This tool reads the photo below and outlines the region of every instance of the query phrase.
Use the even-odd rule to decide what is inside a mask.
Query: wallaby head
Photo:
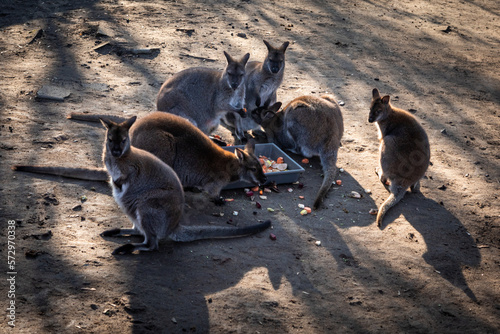
[[[107,151],[115,158],[119,158],[126,155],[130,150],[130,145],[129,130],[138,117],[134,116],[126,120],[121,123],[116,123],[110,120],[103,118],[101,120],[102,124],[107,128],[106,137],[106,147]]]
[[[274,74],[278,73],[284,68],[285,64],[285,51],[289,45],[288,41],[284,42],[281,46],[277,48],[273,47],[270,43],[265,40],[264,39],[264,43],[268,49],[268,53],[267,57],[264,62],[264,68],[270,72]]]
[[[254,152],[255,148],[255,144],[254,140],[249,140],[246,145],[244,149],[236,148],[235,150],[235,154],[239,162],[239,179],[245,181],[255,184],[266,184],[267,178],[263,171],[259,161]]]
[[[371,123],[381,121],[387,118],[390,112],[391,108],[390,101],[390,97],[387,95],[382,98],[377,88],[374,88],[372,94],[372,100],[370,108],[369,119],[367,120]]]
[[[275,127],[283,127],[283,115],[285,114],[279,112],[282,105],[282,102],[277,102],[270,106],[270,99],[268,99],[262,106],[260,97],[258,96],[256,100],[256,108],[251,111],[251,116],[254,121],[265,129],[269,129],[270,126]]]
[[[250,55],[249,53],[245,54],[240,60],[237,60],[232,57],[224,50],[224,54],[227,60],[227,64],[224,75],[226,76],[227,82],[231,89],[236,90],[243,82],[245,74],[245,67]]]

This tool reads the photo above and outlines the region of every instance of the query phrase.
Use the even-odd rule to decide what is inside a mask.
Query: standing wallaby
[[[372,99],[368,121],[371,123],[375,122],[378,130],[380,145],[380,169],[376,170],[381,182],[390,192],[389,198],[381,205],[376,218],[377,225],[381,227],[383,218],[387,211],[404,197],[406,191],[410,186],[411,192],[419,192],[420,186],[420,180],[424,175],[428,167],[430,159],[430,149],[427,134],[415,117],[408,112],[390,105],[390,96],[381,97],[379,91],[375,88],[372,93]]]
[[[272,104],[276,102],[276,92],[283,80],[285,65],[285,52],[290,42],[285,42],[278,48],[274,47],[264,39],[264,43],[268,50],[268,54],[263,62],[255,61],[251,61],[246,65],[245,84],[246,88],[245,107],[249,110],[255,108],[258,99],[264,101],[268,101]],[[244,139],[239,135],[246,131],[260,127],[251,117],[242,118],[238,113],[231,112],[225,115],[223,119],[224,123],[230,128],[238,139]]]
[[[171,113],[186,118],[206,134],[210,134],[219,124],[222,117],[228,112],[238,112],[241,116],[245,117],[244,105],[245,101],[245,67],[250,55],[248,53],[237,61],[224,51],[227,61],[227,65],[224,71],[200,67],[190,68],[177,73],[167,80],[161,87],[157,97],[157,110]]]
[[[344,130],[342,114],[338,105],[333,96],[325,95],[320,97],[308,96],[302,96],[293,100],[280,112],[278,111],[281,105],[280,101],[269,107],[267,102],[263,108],[258,108],[252,111],[251,115],[255,121],[263,126],[269,142],[273,142],[283,149],[308,157],[319,156],[322,164],[324,175],[323,182],[316,197],[313,208],[318,209],[335,179],[337,170],[336,166],[337,156]]]
[[[130,139],[132,146],[152,153],[168,165],[172,167],[179,177],[184,187],[195,187],[205,190],[217,204],[223,204],[224,200],[220,196],[221,189],[230,182],[241,180],[256,184],[264,184],[266,179],[259,162],[254,153],[254,141],[249,141],[244,150],[237,148],[234,153],[230,153],[212,142],[205,134],[184,118],[172,114],[161,112],[153,112],[134,123],[130,130]],[[44,166],[35,166],[17,165],[12,168],[21,171],[58,175],[80,179],[107,181],[107,172],[103,169],[93,169]],[[74,114],[77,119],[85,120],[87,115],[91,121],[96,115]],[[73,118],[73,113],[68,117]]]
[[[167,237],[175,241],[185,242],[203,239],[246,236],[262,231],[270,226],[270,221],[248,227],[240,228],[205,226],[184,226],[179,224],[183,217],[184,203],[184,192],[179,179],[172,168],[151,153],[132,146],[129,137],[129,129],[136,120],[135,116],[119,124],[103,119],[102,123],[107,128],[103,153],[103,160],[110,177],[110,182],[115,200],[133,223],[132,229],[114,229],[103,232],[102,236],[139,235],[144,236],[144,242],[137,244],[126,244],[116,249],[112,254],[120,254],[131,253],[137,250],[144,251],[157,250],[159,241]]]

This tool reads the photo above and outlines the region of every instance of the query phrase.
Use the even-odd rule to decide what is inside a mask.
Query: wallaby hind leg
[[[143,243],[134,243],[126,244],[115,249],[112,253],[114,255],[118,255],[134,253],[132,252],[137,251],[152,251],[158,249],[158,241],[156,237],[157,236],[151,236],[151,238],[145,237],[145,239]]]
[[[417,181],[417,182],[410,186],[410,189],[412,193],[420,193],[420,180]]]
[[[337,172],[336,164],[337,158],[337,150],[332,156],[328,157],[321,156],[321,162],[324,172],[324,176],[322,184],[317,194],[313,207],[314,210],[317,210],[319,208],[331,187],[331,186],[335,179]]]
[[[383,184],[387,191],[390,191],[389,186],[390,186],[390,182],[387,179],[383,173],[382,169],[380,167],[376,167],[375,172],[379,179],[382,184]]]
[[[132,228],[133,229],[124,229],[117,228],[113,229],[107,230],[101,233],[101,236],[106,237],[124,236],[128,236],[133,235],[144,236],[141,232],[136,229]]]
[[[391,193],[387,200],[381,205],[378,211],[377,217],[376,220],[378,226],[381,227],[382,225],[382,221],[387,211],[401,200],[404,196],[406,192],[406,188],[404,188],[401,186],[396,186],[392,187],[391,185],[390,189]]]

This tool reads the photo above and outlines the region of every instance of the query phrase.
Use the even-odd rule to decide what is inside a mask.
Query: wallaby
[[[230,182],[241,180],[256,184],[263,184],[267,181],[258,159],[254,153],[255,144],[252,140],[248,142],[244,150],[237,148],[234,153],[230,153],[214,143],[200,130],[184,118],[169,113],[159,112],[154,112],[148,114],[134,123],[130,130],[130,139],[132,146],[152,153],[168,165],[172,167],[179,177],[184,187],[195,187],[204,190],[209,194],[216,204],[223,204],[224,200],[220,196],[221,189]],[[12,166],[15,170],[59,175],[81,179],[107,181],[107,172],[103,169],[97,169],[33,166]],[[85,119],[86,114],[76,114],[77,119]],[[87,115],[93,120],[96,115]]]
[[[227,65],[224,71],[201,67],[189,68],[175,74],[162,85],[157,97],[157,110],[172,113],[186,118],[206,134],[210,134],[219,124],[222,117],[228,112],[236,112],[245,117],[244,105],[245,101],[245,67],[250,56],[249,52],[237,61],[224,51],[227,61]]]
[[[380,168],[376,172],[381,182],[390,192],[390,196],[379,208],[376,220],[378,227],[382,225],[383,218],[387,211],[403,198],[408,188],[413,192],[419,192],[420,186],[420,180],[424,175],[428,167],[430,159],[430,150],[428,138],[426,132],[413,115],[406,111],[392,106],[388,95],[382,97],[376,87],[372,92],[372,99],[368,121],[377,125],[380,143]]]
[[[103,232],[102,236],[142,235],[144,239],[143,243],[133,244],[126,244],[116,249],[112,254],[120,254],[131,253],[137,250],[142,251],[150,251],[158,249],[159,241],[167,237],[175,241],[187,242],[196,240],[214,238],[237,237],[253,234],[264,230],[270,226],[270,221],[248,227],[238,228],[207,226],[184,226],[179,223],[183,220],[184,198],[184,192],[180,181],[173,169],[154,155],[131,145],[129,134],[129,129],[136,120],[135,116],[120,124],[103,119],[102,123],[107,129],[103,153],[103,161],[110,178],[110,182],[115,200],[133,223],[132,229],[114,229]]]
[[[341,139],[344,131],[343,118],[339,106],[332,95],[324,95],[320,97],[310,96],[301,96],[291,101],[283,110],[279,112],[280,101],[269,107],[268,101],[263,107],[253,110],[251,114],[254,120],[264,128],[268,141],[273,142],[283,149],[308,157],[319,156],[323,168],[324,176],[322,184],[316,196],[313,208],[318,209],[322,203],[334,180],[337,172],[336,166],[338,150],[341,145]]]
[[[285,52],[289,44],[288,40],[279,47],[274,47],[264,39],[264,43],[268,50],[268,54],[263,62],[257,61],[251,61],[246,65],[245,84],[246,89],[245,102],[245,107],[249,110],[255,106],[258,98],[263,101],[269,100],[272,104],[276,102],[276,92],[283,80],[285,65]],[[242,118],[239,113],[232,112],[226,114],[222,120],[240,141],[244,138],[239,136],[246,131],[261,127],[250,117]]]

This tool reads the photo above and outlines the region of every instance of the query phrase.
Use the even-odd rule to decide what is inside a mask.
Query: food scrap
[[[378,214],[378,210],[376,209],[370,209],[369,214],[373,215],[377,215]]]
[[[287,170],[288,166],[284,161],[285,160],[281,157],[277,158],[277,160],[275,161],[265,156],[259,156],[259,161],[262,167],[264,173],[276,172],[283,171]]]
[[[276,211],[272,208],[267,208],[267,211],[272,212]]]
[[[270,234],[270,239],[272,240],[276,240],[277,238],[275,234],[271,233]]]
[[[336,184],[340,186],[342,183],[342,181],[340,180],[336,180]]]
[[[304,159],[303,158],[301,162],[305,164],[308,164],[309,163],[309,159],[305,158]]]
[[[304,210],[300,211],[300,214],[303,215],[307,215],[308,214],[307,210],[303,209]]]

